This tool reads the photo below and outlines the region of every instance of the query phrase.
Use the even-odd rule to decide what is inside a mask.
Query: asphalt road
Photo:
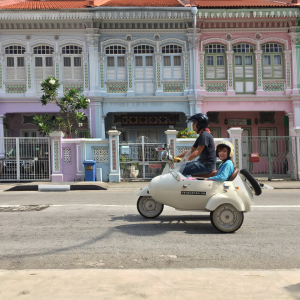
[[[161,216],[152,220],[142,218],[137,212],[136,205],[138,189],[115,189],[104,191],[55,192],[42,193],[36,192],[0,192],[0,199],[0,262],[0,269],[39,269],[124,268],[128,269],[133,268],[217,268],[240,269],[289,269],[300,268],[300,242],[299,223],[300,203],[299,190],[264,190],[262,195],[256,198],[254,211],[246,214],[243,226],[235,234],[220,234],[210,225],[209,214],[179,212],[166,206]],[[18,211],[18,205],[46,205],[41,211]]]

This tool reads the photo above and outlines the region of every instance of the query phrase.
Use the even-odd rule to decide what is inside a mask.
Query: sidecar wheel
[[[164,208],[164,205],[155,201],[151,196],[142,196],[138,198],[137,207],[138,211],[143,217],[148,218],[155,218],[159,216],[162,212]]]
[[[218,207],[213,211],[210,214],[210,219],[212,224],[215,228],[223,233],[232,233],[239,229],[242,225],[243,224],[244,216],[243,212],[238,211],[233,205],[229,204],[223,204]]]

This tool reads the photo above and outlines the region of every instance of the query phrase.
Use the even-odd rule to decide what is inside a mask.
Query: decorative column
[[[86,96],[88,95],[89,87],[89,74],[88,57],[88,52],[82,52],[83,62],[84,81],[84,95]]]
[[[242,163],[242,147],[241,140],[243,129],[239,128],[231,128],[227,130],[227,131],[231,140],[231,142],[233,145],[235,149],[234,153],[234,157],[232,158],[237,168],[241,169],[243,168]]]
[[[290,123],[290,128],[296,127],[300,127],[300,101],[298,100],[296,100],[292,102],[293,106],[293,112],[295,116],[294,120],[294,124],[292,124],[292,127]]]
[[[205,56],[205,51],[200,51],[198,52],[199,56],[199,69],[200,85],[200,95],[202,94],[206,94],[206,92],[204,80],[204,68],[205,64],[204,60]]]
[[[154,54],[156,65],[156,90],[155,95],[157,96],[161,96],[163,95],[163,91],[162,74],[163,74],[162,71],[163,66],[162,65],[162,53],[160,52],[155,52]]]
[[[106,58],[105,53],[99,53],[99,60],[100,76],[100,90],[102,93],[105,92],[105,76],[104,78],[105,70],[105,64]]]
[[[178,131],[174,130],[168,130],[164,132],[167,136],[167,145],[171,146],[170,147],[169,149],[170,155],[175,156],[173,155],[178,155],[178,151],[177,147],[176,138]]]
[[[184,73],[184,83],[185,81],[184,88],[184,95],[187,95],[190,87],[190,72],[189,63],[190,55],[189,51],[184,51],[183,54]]]
[[[235,95],[235,92],[233,84],[233,53],[235,52],[231,51],[226,51],[227,59],[227,64],[228,80],[227,95],[230,96]]]
[[[296,179],[300,180],[300,146],[300,127],[296,127],[291,129],[290,130],[291,136],[295,137],[296,141],[296,147],[293,148],[296,149],[297,149],[297,153],[295,153],[296,157],[297,168],[294,167],[294,170],[298,170],[298,174],[296,174],[295,179]],[[295,161],[294,159],[293,161]]]
[[[5,88],[3,80],[4,76],[4,53],[0,53],[0,94],[5,94]]]
[[[286,113],[287,118],[288,116],[289,122],[289,135],[291,135],[291,129],[294,128],[294,114],[292,113]]]
[[[291,94],[292,91],[291,86],[291,57],[292,51],[290,50],[286,50],[284,51],[285,59],[285,67],[286,81],[286,85],[285,94]]]
[[[297,66],[296,49],[297,37],[297,33],[290,33],[291,42],[292,54],[292,66],[293,64],[292,71],[293,76],[292,85],[292,94],[299,94],[298,86],[297,73]]]
[[[63,182],[63,174],[62,165],[63,161],[62,152],[62,142],[63,132],[59,131],[56,131],[49,134],[51,141],[51,154],[52,170],[51,181],[54,182]]]
[[[255,52],[256,64],[256,95],[260,95],[264,94],[263,86],[262,81],[262,50],[257,50],[253,52]]]
[[[0,115],[0,158],[1,158],[5,157],[5,153],[4,138],[4,126],[3,121],[4,123],[4,117],[5,117],[4,115]]]
[[[105,139],[105,118],[106,116],[103,112],[102,102],[95,102],[95,123],[96,127],[94,136],[97,138]]]
[[[133,73],[134,65],[133,61],[134,57],[134,53],[132,52],[126,52],[127,70],[127,76],[128,80],[127,89],[127,96],[134,96],[135,92],[134,87],[134,78]]]
[[[34,95],[35,87],[34,81],[35,82],[33,65],[32,60],[33,53],[31,52],[25,52],[25,65],[26,71],[27,77],[26,75],[27,80],[26,85],[26,91],[25,95],[26,97]]]
[[[53,52],[54,58],[55,77],[60,83],[61,84],[58,90],[58,94],[59,96],[63,96],[63,78],[62,74],[61,57],[61,53],[59,52]]]
[[[107,132],[109,136],[109,159],[110,165],[109,182],[120,182],[121,177],[120,176],[120,172],[119,151],[119,136],[121,132],[117,130],[110,130]]]
[[[90,90],[89,93],[90,96],[94,96],[99,88],[99,73],[98,64],[99,66],[98,58],[98,54],[99,50],[98,50],[100,34],[98,34],[99,30],[93,28],[89,28],[85,30],[89,33],[86,36],[89,54],[89,68],[88,73],[91,74],[89,81]],[[85,85],[86,87],[86,82]]]

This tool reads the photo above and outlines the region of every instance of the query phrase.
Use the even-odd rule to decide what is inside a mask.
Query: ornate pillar
[[[3,123],[5,115],[4,117],[4,115],[0,115],[0,158],[1,158],[5,157],[5,153],[4,138],[3,140],[4,136],[4,125]]]
[[[226,51],[227,59],[227,64],[228,80],[227,95],[230,96],[235,95],[234,85],[233,78],[233,53],[235,52],[231,51]]]
[[[4,53],[0,53],[0,94],[4,94],[5,92],[5,88],[3,80],[5,74],[4,73]]]
[[[83,61],[83,65],[84,81],[84,92],[86,96],[87,96],[89,89],[89,74],[88,57],[88,52],[82,52]]]
[[[104,76],[106,67],[105,63],[106,59],[105,53],[99,53],[99,60],[100,76],[100,90],[102,93],[105,92],[105,78]]]
[[[110,165],[109,182],[120,182],[121,177],[120,176],[120,171],[119,150],[119,136],[121,132],[117,130],[110,130],[107,132],[109,136],[109,159]]]
[[[59,52],[53,52],[54,58],[54,64],[55,76],[56,80],[58,80],[61,85],[60,86],[58,90],[58,95],[61,96],[63,95],[63,79],[62,72],[61,57],[61,53]]]
[[[231,140],[231,142],[234,146],[235,150],[234,153],[234,157],[232,158],[237,168],[241,169],[243,168],[242,163],[242,147],[241,140],[243,129],[239,128],[231,128],[227,130],[227,131]]]
[[[26,97],[35,95],[34,94],[35,88],[35,82],[32,58],[33,54],[32,52],[25,52],[25,65],[26,71],[27,77],[26,75],[27,80],[26,85],[26,91],[25,95]]]
[[[89,58],[88,67],[88,71],[89,79],[89,86],[90,90],[88,95],[93,96],[95,95],[97,90],[99,90],[99,72],[98,65],[99,67],[98,56],[98,50],[100,34],[98,34],[99,30],[97,29],[91,29],[89,28],[85,30],[89,33],[86,36],[88,48]],[[85,89],[87,85],[85,81]]]
[[[296,127],[292,129],[290,129],[290,135],[294,137],[291,139],[294,139],[292,145],[294,145],[293,150],[295,151],[293,152],[297,159],[293,160],[294,164],[294,168],[295,172],[294,171],[295,176],[294,179],[296,179],[300,180],[300,127]],[[298,170],[298,173],[296,173],[296,170]]]
[[[127,96],[134,96],[135,91],[134,88],[134,77],[133,73],[134,67],[133,58],[134,60],[134,53],[132,52],[126,52],[127,70],[128,85],[127,86]]]
[[[286,82],[286,86],[285,93],[287,94],[291,94],[292,91],[291,87],[291,57],[292,51],[290,50],[286,50],[284,51],[285,61],[285,66]]]
[[[294,114],[292,113],[286,113],[287,118],[288,116],[289,122],[289,133],[291,136],[291,129],[294,128]]]
[[[190,87],[190,72],[189,63],[190,55],[189,51],[184,51],[183,54],[184,73],[184,82],[185,82],[184,87],[185,93],[183,94],[187,95]]]
[[[205,55],[205,51],[199,51],[199,68],[200,90],[200,94],[206,94],[206,92],[204,80],[204,69],[205,61],[204,63]]]
[[[253,52],[255,52],[256,66],[256,95],[260,95],[264,94],[262,80],[262,50],[257,50]]]
[[[297,37],[297,33],[290,33],[291,42],[292,60],[292,72],[293,76],[292,83],[292,94],[299,94],[299,92],[297,84],[298,83],[297,76],[297,66],[296,49]]]
[[[290,125],[292,124],[289,124],[291,128],[295,126],[296,127],[300,127],[300,102],[299,100],[295,100],[292,102],[293,106],[293,112],[295,117],[292,126]]]
[[[155,95],[158,96],[163,95],[163,91],[162,76],[162,53],[160,52],[155,52],[154,54],[156,66],[156,90]]]
[[[95,132],[94,137],[97,138],[105,139],[105,119],[106,115],[104,114],[103,113],[103,109],[102,102],[95,102],[94,108],[95,110]]]
[[[63,132],[59,131],[54,131],[49,134],[49,135],[51,139],[51,154],[52,170],[51,181],[54,182],[63,182],[63,174],[62,165],[63,161],[62,146],[62,142]]]
[[[177,143],[177,138],[176,138],[178,131],[174,130],[169,130],[165,131],[165,133],[167,136],[167,143],[170,147],[169,149],[170,155],[175,156],[173,155],[178,155]]]

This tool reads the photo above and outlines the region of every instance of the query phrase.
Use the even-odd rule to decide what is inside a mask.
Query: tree
[[[58,89],[60,85],[59,81],[53,77],[49,77],[42,81],[41,84],[43,94],[40,100],[44,106],[50,103],[56,104],[60,110],[56,116],[49,114],[42,115],[34,117],[34,124],[38,126],[38,130],[44,135],[49,135],[50,132],[57,130],[62,130],[69,139],[71,137],[71,133],[75,131],[74,124],[78,125],[88,119],[84,112],[89,106],[90,100],[79,92],[78,90],[72,89],[66,93],[64,95],[62,98],[58,99]]]

